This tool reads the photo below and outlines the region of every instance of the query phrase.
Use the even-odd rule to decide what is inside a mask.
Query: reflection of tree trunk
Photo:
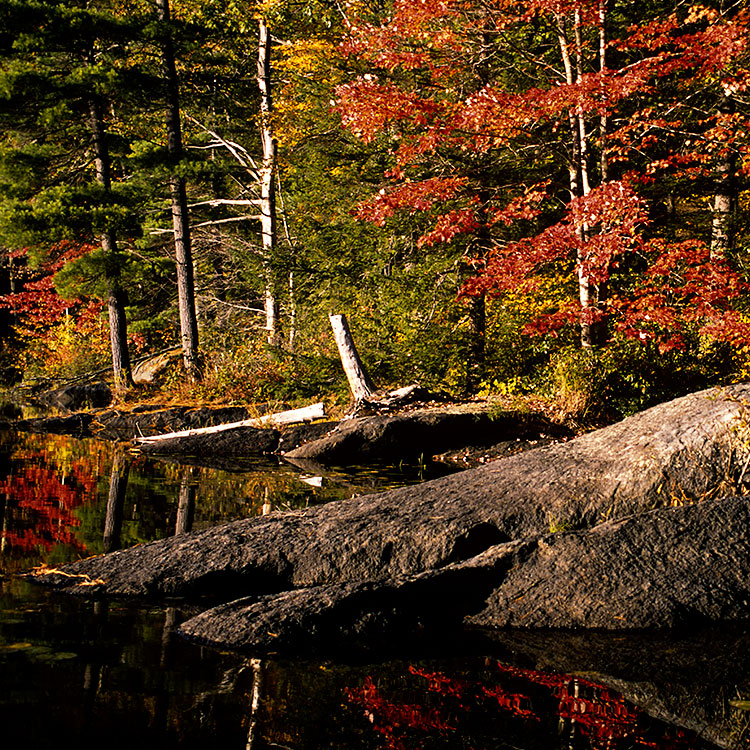
[[[175,535],[189,532],[192,528],[194,515],[195,503],[195,487],[191,484],[192,476],[192,472],[189,468],[183,470],[181,478],[179,493],[179,499],[176,522]]]
[[[734,241],[733,213],[735,202],[735,159],[730,145],[727,143],[715,167],[715,181],[710,252],[712,259],[725,259],[728,252],[732,249]],[[730,116],[734,111],[734,102],[731,95],[724,93],[718,108],[719,118]]]
[[[7,497],[4,496],[2,506],[3,511],[2,515],[3,519],[2,528],[2,532],[0,535],[0,553],[4,553],[7,548],[7,535],[9,524],[9,517]]]
[[[101,685],[102,673],[102,665],[96,662],[85,664],[83,679],[83,699],[82,703],[83,725],[81,729],[85,736],[87,730],[96,722],[95,715],[96,699]],[[109,613],[109,606],[106,600],[96,600],[93,605],[94,618],[98,625],[102,626],[106,623]]]
[[[117,450],[113,457],[108,498],[106,512],[103,542],[103,548],[105,553],[119,549],[121,544],[121,533],[123,517],[124,502],[127,488],[130,464],[123,451]]]
[[[263,664],[260,659],[254,658],[250,660],[250,664],[253,671],[253,684],[250,714],[248,725],[248,736],[246,746],[246,750],[252,750],[257,738],[257,731],[258,717],[261,701],[263,685]]]
[[[127,322],[125,312],[125,295],[120,284],[120,260],[114,232],[110,228],[101,235],[101,246],[105,254],[105,275],[114,383],[116,391],[122,392],[132,385],[132,380],[127,338]],[[111,191],[111,170],[104,122],[102,101],[93,97],[90,102],[90,124],[94,145],[94,157],[97,182],[108,195]]]
[[[185,181],[176,171],[169,178],[172,212],[179,312],[184,365],[190,380],[197,381],[201,378],[198,349],[198,336],[190,226]],[[183,155],[179,100],[179,90],[171,32],[165,27],[161,40],[161,58],[167,92],[166,121],[168,153],[174,169]],[[169,0],[156,0],[159,21],[166,26],[170,23],[170,13]]]
[[[165,616],[164,625],[162,631],[162,646],[160,658],[160,667],[166,667],[170,666],[172,649],[172,645],[175,635],[175,631],[177,623],[177,609],[174,607],[167,607],[165,610]]]
[[[259,40],[257,66],[257,81],[261,97],[260,106],[260,130],[263,158],[263,163],[260,172],[260,182],[261,194],[260,203],[263,256],[265,267],[265,303],[267,338],[269,344],[277,347],[280,343],[280,332],[275,263],[277,248],[276,201],[275,183],[277,155],[277,143],[273,133],[272,119],[271,62],[271,39],[269,30],[262,18],[259,23]]]

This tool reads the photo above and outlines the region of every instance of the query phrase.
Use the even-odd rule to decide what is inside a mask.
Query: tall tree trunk
[[[261,19],[259,23],[259,37],[257,67],[257,82],[261,97],[260,106],[260,130],[263,158],[263,162],[260,174],[261,201],[260,206],[263,256],[265,267],[265,305],[267,338],[269,345],[278,346],[281,339],[275,265],[277,247],[276,202],[275,181],[277,157],[277,143],[274,137],[272,122],[271,57],[271,42],[270,33],[265,21]]]
[[[600,318],[590,327],[590,339],[592,344],[597,345],[604,344],[608,337],[607,306],[609,294],[609,288],[607,282],[602,282],[595,286],[596,304]],[[600,152],[599,164],[600,168],[600,184],[603,185],[609,181],[609,157],[607,145],[607,139],[609,131],[609,120],[606,108],[603,107],[599,120],[599,130]],[[599,70],[602,75],[606,74],[607,68],[607,24],[608,0],[599,0],[598,14],[599,18]],[[600,231],[605,232],[609,231],[610,227],[603,225]]]
[[[600,292],[605,295],[605,290],[599,290],[591,281],[586,270],[587,260],[583,247],[589,236],[589,226],[581,219],[575,218],[577,236],[580,246],[576,257],[579,294],[579,302],[581,307],[580,338],[582,348],[589,348],[599,343],[603,332],[602,327],[593,321],[599,310],[599,302]],[[588,163],[589,151],[589,138],[584,113],[580,110],[569,112],[569,126],[571,138],[571,157],[569,163],[569,187],[571,200],[589,195],[591,188]],[[561,12],[556,14],[558,40],[565,73],[566,84],[570,86],[581,82],[583,75],[583,44],[580,11],[575,10],[572,18],[575,59],[571,55],[571,45],[568,39],[568,28],[565,15]],[[604,5],[600,3],[600,12],[603,12]]]
[[[109,228],[101,235],[101,246],[106,255],[105,262],[105,274],[114,384],[116,391],[122,393],[133,385],[127,337],[127,321],[125,311],[125,294],[121,287],[120,272],[120,259],[114,232]],[[97,97],[90,100],[90,125],[93,138],[96,175],[97,181],[108,194],[111,190],[111,173],[102,102]]]
[[[712,220],[710,253],[712,259],[723,260],[734,245],[734,225],[735,193],[736,189],[735,180],[735,157],[731,148],[727,144],[715,167],[715,186],[712,207]],[[733,114],[735,107],[734,101],[731,94],[724,92],[718,108],[719,118],[725,117]]]
[[[184,365],[189,379],[195,382],[201,379],[198,345],[198,331],[195,300],[194,278],[189,213],[187,202],[185,179],[173,172],[169,180],[171,198],[180,326]],[[158,18],[165,27],[160,40],[161,61],[166,85],[166,114],[167,148],[171,162],[175,164],[182,158],[183,152],[180,118],[179,90],[171,32],[168,27],[170,16],[169,0],[156,0]]]

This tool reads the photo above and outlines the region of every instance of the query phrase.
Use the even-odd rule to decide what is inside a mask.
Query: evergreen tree
[[[3,202],[0,213],[3,243],[8,247],[29,245],[36,249],[37,257],[43,257],[46,248],[63,238],[85,244],[98,236],[102,250],[89,258],[104,279],[109,317],[113,369],[116,388],[123,391],[131,382],[124,294],[121,283],[122,255],[118,249],[116,234],[132,236],[140,230],[130,217],[130,206],[125,193],[113,188],[109,141],[105,114],[113,97],[121,96],[127,85],[128,71],[123,51],[134,30],[105,9],[72,2],[5,0],[0,4],[4,33],[0,39],[0,123],[4,137],[1,158]]]

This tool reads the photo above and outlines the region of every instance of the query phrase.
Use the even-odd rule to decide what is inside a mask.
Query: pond
[[[332,659],[325,661],[258,660],[200,647],[175,636],[175,626],[197,611],[190,603],[158,607],[130,601],[97,601],[58,595],[15,576],[42,563],[53,566],[86,556],[273,510],[292,509],[419,481],[424,467],[390,467],[312,474],[275,461],[255,461],[219,469],[171,463],[130,455],[108,442],[0,431],[0,713],[6,746],[52,748],[70,742],[106,743],[107,747],[213,748],[251,750],[270,748],[500,748],[530,750],[545,748],[701,748],[750,746],[750,638],[743,628],[651,636],[589,634],[469,633],[420,653],[379,654],[357,662]]]

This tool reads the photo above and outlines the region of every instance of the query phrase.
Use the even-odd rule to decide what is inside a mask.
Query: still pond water
[[[750,747],[750,638],[744,628],[643,638],[600,635],[471,634],[419,653],[380,654],[358,662],[254,660],[189,644],[173,634],[175,625],[196,612],[188,606],[156,607],[121,601],[91,601],[58,595],[32,585],[14,575],[44,563],[52,565],[226,521],[261,514],[264,508],[291,509],[417,481],[417,474],[399,468],[310,475],[283,464],[260,461],[218,470],[125,455],[110,443],[0,431],[0,712],[4,747],[43,749],[83,743],[111,748],[217,748],[237,750],[344,748],[491,748],[537,750],[544,748],[658,749]]]

